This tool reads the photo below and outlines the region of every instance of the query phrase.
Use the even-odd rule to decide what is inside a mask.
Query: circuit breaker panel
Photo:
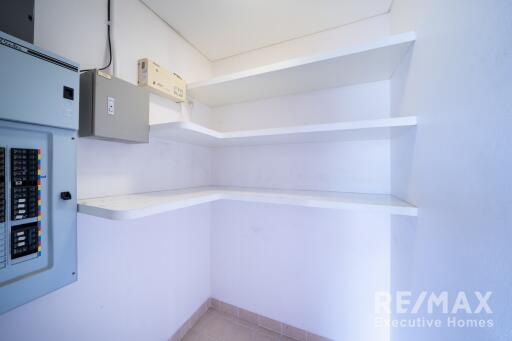
[[[6,34],[0,32],[0,94],[1,98],[0,105],[0,314],[73,282],[77,279],[76,262],[76,140],[78,124],[78,98],[79,78],[78,65]]]
[[[10,218],[12,222],[36,218],[42,216],[39,208],[41,188],[39,175],[41,155],[40,149],[10,148],[10,184],[11,188],[10,199],[10,208],[11,213]],[[36,221],[18,225],[11,225],[10,238],[10,256],[11,260],[15,261],[26,256],[36,256],[41,247],[39,239],[41,221]]]

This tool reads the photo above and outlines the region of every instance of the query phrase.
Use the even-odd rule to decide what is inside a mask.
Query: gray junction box
[[[0,314],[73,282],[77,280],[76,225],[77,221],[76,182],[76,134],[78,126],[78,96],[79,78],[78,65],[7,34],[0,32],[0,148]]]
[[[147,143],[149,139],[149,95],[148,91],[125,81],[96,70],[92,70],[80,74],[80,113],[79,136],[130,143]]]

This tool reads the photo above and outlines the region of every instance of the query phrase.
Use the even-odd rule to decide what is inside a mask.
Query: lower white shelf
[[[417,116],[404,116],[367,120],[329,123],[254,130],[222,132],[210,129],[192,122],[175,122],[150,125],[150,136],[157,139],[188,143],[205,146],[226,146],[298,143],[354,140],[388,139],[391,135],[391,130],[417,126]]]
[[[229,187],[198,187],[182,190],[162,191],[100,198],[79,200],[78,207],[79,212],[85,214],[113,220],[131,220],[218,200],[229,200],[290,205],[308,207],[351,210],[364,210],[375,211],[394,215],[417,216],[417,208],[410,204],[390,195],[378,194],[345,193],[335,192],[311,191],[279,190]]]

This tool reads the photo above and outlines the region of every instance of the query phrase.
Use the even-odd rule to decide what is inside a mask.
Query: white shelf
[[[188,84],[188,92],[192,98],[210,106],[217,106],[317,90],[389,79],[409,48],[415,42],[415,32],[409,32],[387,37],[374,42],[341,49],[334,52],[307,57],[293,59],[207,80]]]
[[[307,207],[352,210],[367,210],[396,215],[417,216],[417,208],[390,195],[308,191],[275,190],[246,188],[218,187],[200,187],[183,190],[163,191],[101,198],[79,200],[78,211],[81,213],[113,220],[130,220],[158,214],[182,208],[219,200],[228,200],[291,205]]]
[[[261,145],[266,144],[299,143],[366,139],[385,139],[390,137],[391,128],[409,127],[417,125],[417,118],[413,116],[380,119],[368,120],[297,126],[256,130],[224,132],[215,131],[191,122],[176,122],[151,125],[150,134],[152,138],[182,142],[205,146]]]

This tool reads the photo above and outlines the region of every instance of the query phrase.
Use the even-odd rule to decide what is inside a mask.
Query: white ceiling
[[[339,26],[387,12],[391,5],[392,0],[141,0],[204,55],[212,61],[282,42]]]

